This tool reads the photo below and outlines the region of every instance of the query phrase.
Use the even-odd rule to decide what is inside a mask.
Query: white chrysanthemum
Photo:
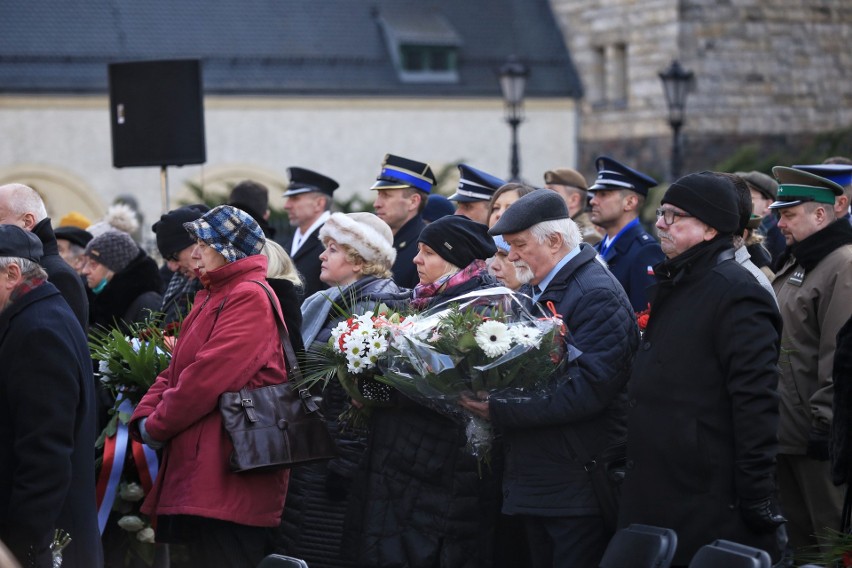
[[[144,528],[145,524],[143,520],[137,516],[133,515],[127,515],[120,518],[117,522],[118,526],[124,530],[131,532],[136,532]]]
[[[541,331],[537,328],[533,326],[516,326],[511,329],[511,334],[513,341],[526,347],[538,348],[542,337]]]
[[[111,375],[110,371],[108,361],[100,360],[98,366],[98,370],[100,374],[105,375]]]
[[[354,374],[360,374],[364,369],[369,368],[368,359],[359,356],[355,356],[347,355],[347,367],[348,371]]]
[[[387,350],[388,346],[388,341],[384,336],[380,335],[376,335],[371,338],[368,346],[371,354],[379,354],[383,353]]]
[[[504,354],[511,346],[511,337],[507,326],[501,322],[493,320],[489,320],[482,323],[477,329],[475,335],[475,339],[478,345],[485,353],[488,357],[497,357]]]
[[[363,356],[365,349],[365,345],[363,339],[359,337],[350,337],[344,342],[343,346],[347,357],[359,357]]]
[[[348,331],[349,327],[346,321],[342,321],[337,324],[331,331],[331,336],[337,341],[340,337],[342,335]]]
[[[155,533],[154,529],[150,527],[146,527],[138,532],[136,536],[139,541],[144,543],[148,543],[152,544],[155,543]]]

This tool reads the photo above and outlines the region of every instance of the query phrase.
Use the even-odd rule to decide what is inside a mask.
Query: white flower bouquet
[[[462,395],[481,398],[492,397],[522,401],[544,396],[551,390],[554,371],[564,358],[566,346],[563,336],[563,321],[554,314],[546,314],[536,305],[503,286],[469,293],[432,308],[404,326],[389,326],[387,347],[378,360],[376,380],[391,386],[419,403],[463,422],[466,426],[470,451],[481,461],[488,461],[492,435],[489,423],[474,416],[459,406]],[[568,346],[569,354],[576,352]],[[524,305],[533,306],[532,311]]]

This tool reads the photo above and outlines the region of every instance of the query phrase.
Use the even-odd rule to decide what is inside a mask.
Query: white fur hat
[[[333,213],[321,228],[319,234],[321,240],[327,237],[332,239],[338,243],[350,246],[366,261],[386,264],[389,269],[395,260],[397,251],[393,248],[393,234],[391,229],[387,224],[374,214],[365,212],[348,213]]]

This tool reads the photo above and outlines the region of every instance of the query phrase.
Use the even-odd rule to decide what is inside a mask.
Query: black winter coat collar
[[[667,285],[674,286],[684,280],[688,280],[710,269],[722,260],[734,258],[733,247],[730,237],[723,237],[719,236],[710,241],[706,241],[696,245],[674,258],[665,260],[654,267],[654,271],[661,285]]]
[[[49,282],[45,282],[34,288],[19,298],[5,309],[0,312],[0,343],[1,345],[9,329],[11,322],[15,316],[24,310],[30,305],[49,296],[59,294],[58,290]]]
[[[814,269],[823,258],[841,246],[852,243],[852,226],[844,219],[839,219],[818,232],[791,246],[791,252],[797,262],[807,271]]]
[[[45,218],[33,227],[32,232],[39,238],[42,243],[44,256],[51,255],[58,255],[58,247],[54,231],[53,231],[50,218]]]

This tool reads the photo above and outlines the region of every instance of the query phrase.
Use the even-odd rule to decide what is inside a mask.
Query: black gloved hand
[[[810,458],[820,461],[827,461],[829,458],[829,430],[813,427],[809,434],[807,450],[806,455]]]
[[[739,508],[741,516],[746,525],[752,530],[761,534],[774,533],[779,525],[780,526],[788,521],[780,514],[777,504],[770,496],[762,499],[754,500],[741,499]]]
[[[343,476],[333,471],[329,470],[326,475],[325,484],[325,489],[330,500],[335,501],[342,501],[346,499],[348,495],[351,483],[351,479]]]

